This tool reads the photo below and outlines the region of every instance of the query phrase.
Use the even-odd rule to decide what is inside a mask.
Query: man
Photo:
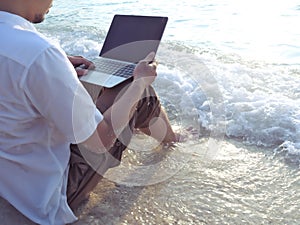
[[[159,102],[151,85],[156,76],[156,64],[152,53],[139,63],[134,72],[134,78],[112,89],[104,89],[99,96],[95,105],[91,98],[78,79],[77,75],[83,75],[87,71],[80,69],[76,71],[74,67],[84,64],[88,68],[94,65],[82,57],[66,56],[62,49],[49,41],[35,29],[32,23],[41,23],[52,4],[52,0],[0,0],[0,27],[1,32],[0,55],[0,195],[7,200],[17,209],[34,222],[40,224],[67,224],[75,221],[76,217],[72,211],[85,199],[101,179],[106,170],[119,164],[123,151],[130,140],[134,128],[138,129],[164,143],[169,143],[177,141],[177,137],[172,130],[165,113],[161,110]]]

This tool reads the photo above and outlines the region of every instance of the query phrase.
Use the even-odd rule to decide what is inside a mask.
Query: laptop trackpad
[[[127,78],[115,76],[111,76],[105,83],[105,87],[110,88],[118,84],[119,84],[127,79]]]
[[[111,75],[103,73],[96,71],[90,70],[87,75],[80,77],[80,80],[83,81],[94,84],[103,86],[102,85],[102,84],[107,82],[110,79]]]
[[[85,82],[102,86],[109,88],[114,86],[126,80],[126,78],[122,77],[120,77],[104,73],[98,71],[90,70],[88,74],[81,77],[80,76],[80,80]]]

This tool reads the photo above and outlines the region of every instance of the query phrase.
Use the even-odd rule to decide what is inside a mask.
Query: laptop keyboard
[[[112,74],[118,76],[127,78],[128,77],[132,76],[135,66],[134,64],[128,64],[124,62],[113,61],[105,60],[99,60],[95,62],[96,70],[105,73]]]

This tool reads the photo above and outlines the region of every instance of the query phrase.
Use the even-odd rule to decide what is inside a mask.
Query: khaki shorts
[[[151,120],[152,119],[159,116],[161,108],[160,103],[153,88],[151,86],[146,89],[143,96],[137,106],[132,118],[131,118],[127,127],[121,134],[121,142],[118,138],[107,154],[98,154],[90,152],[84,152],[84,156],[81,148],[79,149],[77,145],[73,144],[70,146],[71,152],[71,156],[69,166],[69,172],[67,194],[68,202],[71,208],[74,210],[79,206],[82,201],[86,200],[91,192],[102,178],[102,176],[108,169],[119,165],[122,157],[122,152],[124,151],[132,136],[133,129],[144,128],[148,127]],[[111,106],[116,99],[119,93],[120,93],[129,85],[131,81],[127,81],[111,89],[105,89],[101,92],[97,101],[97,108],[103,113]],[[89,157],[85,157],[87,153]]]

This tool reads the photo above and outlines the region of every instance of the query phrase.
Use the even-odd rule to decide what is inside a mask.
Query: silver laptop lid
[[[127,15],[121,15],[117,14],[114,17],[106,37],[103,44],[100,54],[101,57],[109,58],[129,62],[136,63],[143,59],[151,52],[157,52],[158,47],[167,23],[168,19],[167,17],[151,16]]]

